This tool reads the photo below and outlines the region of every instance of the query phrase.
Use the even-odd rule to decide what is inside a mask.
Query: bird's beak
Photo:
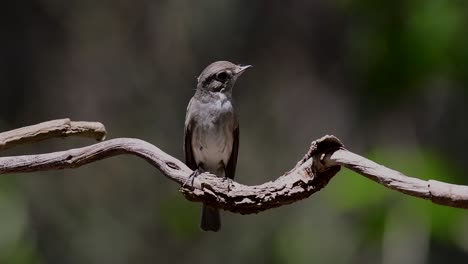
[[[239,76],[248,69],[254,67],[251,65],[243,65],[245,66],[238,65],[238,66],[235,71],[235,75],[238,76]]]

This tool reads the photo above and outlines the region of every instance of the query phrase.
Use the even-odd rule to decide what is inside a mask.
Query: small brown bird
[[[184,148],[186,163],[194,172],[190,177],[194,177],[200,173],[207,171],[220,177],[234,178],[238,153],[239,143],[239,125],[237,117],[235,113],[232,101],[232,90],[237,79],[244,71],[253,66],[247,65],[246,66],[236,65],[227,61],[218,61],[211,64],[205,68],[197,79],[197,88],[195,93],[188,104],[185,121]],[[204,204],[203,207],[201,221],[201,228],[206,231],[218,231],[221,226],[219,211]]]

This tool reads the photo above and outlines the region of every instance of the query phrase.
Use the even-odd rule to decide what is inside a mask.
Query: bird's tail
[[[200,226],[202,230],[207,231],[215,231],[215,232],[219,231],[220,227],[221,227],[221,223],[219,210],[208,206],[204,204],[203,204],[201,221],[201,225]]]

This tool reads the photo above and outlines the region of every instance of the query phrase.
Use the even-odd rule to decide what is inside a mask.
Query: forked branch
[[[435,203],[460,208],[468,208],[468,187],[440,182],[432,180],[426,181],[406,176],[401,173],[385,167],[358,155],[346,150],[341,142],[334,136],[327,136],[312,142],[310,149],[294,168],[275,180],[260,185],[248,186],[218,178],[211,174],[204,173],[195,178],[192,183],[186,181],[193,172],[184,163],[169,155],[150,143],[138,139],[122,138],[108,140],[84,147],[46,154],[5,157],[0,157],[0,174],[54,170],[79,167],[98,160],[121,154],[131,154],[143,158],[162,172],[165,176],[181,185],[181,192],[191,201],[203,202],[222,209],[243,214],[257,213],[272,208],[291,203],[306,198],[325,187],[333,176],[339,171],[342,166],[352,170],[388,188],[413,196],[430,200]],[[55,131],[49,134],[45,133],[42,138],[57,136]],[[68,135],[58,133],[59,136]]]

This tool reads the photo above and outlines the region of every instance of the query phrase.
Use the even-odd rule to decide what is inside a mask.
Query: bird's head
[[[217,61],[207,66],[202,72],[197,79],[198,83],[197,85],[197,89],[200,90],[217,93],[231,93],[234,85],[238,77],[249,68],[251,68],[251,65],[237,65],[227,61]]]

